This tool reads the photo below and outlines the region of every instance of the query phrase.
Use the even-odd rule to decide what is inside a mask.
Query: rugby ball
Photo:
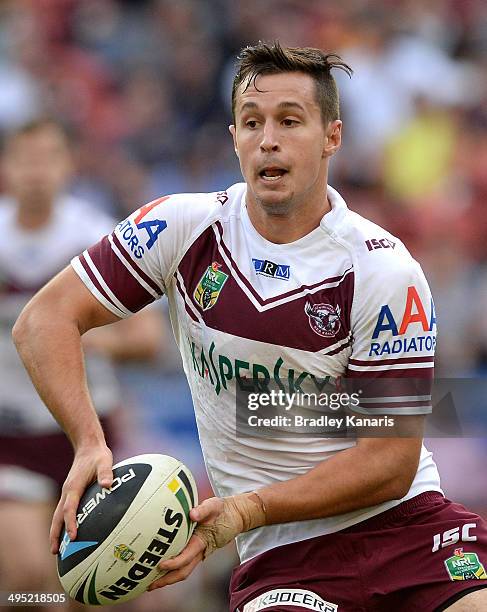
[[[70,597],[82,603],[92,605],[111,605],[131,600],[145,591],[150,584],[165,573],[157,570],[157,564],[162,560],[179,554],[190,539],[195,525],[189,518],[190,509],[198,504],[196,484],[190,471],[178,460],[172,457],[158,454],[144,454],[127,459],[113,466],[114,481],[111,488],[103,488],[96,483],[92,484],[82,496],[77,512],[78,534],[72,542],[64,529],[57,561],[58,574],[62,586]]]

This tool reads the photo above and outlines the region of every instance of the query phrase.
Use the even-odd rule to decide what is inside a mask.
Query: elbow
[[[393,500],[400,500],[407,495],[416,476],[420,458],[422,442],[422,437],[399,437],[385,439],[373,438],[367,439],[363,438],[359,440],[358,446],[363,452],[362,458],[365,465],[368,458],[371,473],[375,483],[378,503]]]
[[[400,500],[408,494],[412,481],[407,480],[401,475],[397,476],[376,484],[374,499],[374,503],[382,503],[394,500]]]
[[[406,478],[402,475],[398,476],[392,484],[391,491],[391,499],[401,499],[406,496],[410,489],[414,478]]]
[[[389,481],[386,489],[387,491],[388,500],[396,500],[401,499],[407,495],[415,478],[417,466],[413,469],[413,468],[403,466],[401,470],[395,473],[393,477]]]
[[[12,329],[12,337],[14,344],[19,352],[21,348],[25,343],[26,339],[29,335],[31,326],[30,322],[30,318],[26,306],[17,319]]]
[[[59,326],[59,317],[56,318],[54,323],[52,311],[38,308],[33,304],[33,299],[23,309],[17,319],[12,329],[12,336],[13,342],[16,347],[18,352],[22,355],[22,351],[27,345],[31,344],[35,336],[38,336],[41,330],[45,330],[50,333],[53,333],[54,325]]]

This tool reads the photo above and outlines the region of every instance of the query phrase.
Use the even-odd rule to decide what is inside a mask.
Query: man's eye
[[[294,119],[291,119],[287,118],[283,120],[283,124],[287,127],[291,127],[298,124],[298,121]]]
[[[247,128],[253,129],[257,126],[257,122],[254,120],[247,120],[245,124]]]

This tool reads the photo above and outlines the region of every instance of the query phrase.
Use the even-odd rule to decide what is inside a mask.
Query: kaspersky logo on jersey
[[[221,271],[222,264],[217,262],[213,262],[204,273],[195,289],[193,296],[198,305],[205,311],[213,307],[216,303],[223,287],[228,278],[228,275]]]
[[[191,338],[187,338],[191,354],[191,359],[194,372],[213,386],[217,396],[223,390],[227,390],[229,382],[236,381],[240,388],[244,390],[254,389],[254,382],[262,390],[268,389],[270,384],[274,385],[285,393],[304,393],[306,388],[320,394],[333,378],[329,375],[322,378],[308,372],[286,367],[284,360],[280,356],[273,365],[268,366],[255,362],[250,362],[237,358],[232,358],[217,352],[215,342],[211,342],[208,348],[198,346]]]
[[[395,318],[391,308],[386,304],[381,307],[372,336],[373,340],[378,340],[370,344],[369,356],[381,356],[389,354],[395,354],[412,352],[431,351],[435,349],[436,337],[432,332],[436,324],[436,315],[433,300],[430,301],[428,312],[423,303],[415,286],[408,286],[406,300],[401,319]],[[381,341],[381,336],[384,332],[390,337],[386,340]],[[412,329],[417,333],[413,336],[406,336]],[[418,325],[423,333],[417,334]]]

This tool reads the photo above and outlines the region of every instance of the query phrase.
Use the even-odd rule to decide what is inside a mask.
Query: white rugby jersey
[[[0,198],[0,306],[0,432],[4,435],[31,435],[58,431],[59,427],[35,390],[12,342],[11,330],[21,310],[37,290],[68,264],[72,257],[107,233],[113,226],[112,219],[95,211],[88,203],[71,196],[63,196],[56,202],[52,218],[48,224],[37,230],[26,231],[16,223],[16,203],[7,197]],[[117,406],[120,401],[118,386],[112,366],[105,358],[92,355],[87,358],[87,374],[93,398],[99,414],[103,414]]]
[[[75,271],[100,302],[119,317],[129,316],[165,293],[168,297],[173,328],[192,394],[201,444],[212,485],[218,496],[234,495],[305,473],[320,462],[357,443],[349,438],[236,437],[236,384],[251,377],[270,377],[288,391],[317,389],[324,377],[393,378],[395,386],[387,398],[363,395],[360,410],[370,414],[422,414],[430,411],[429,394],[409,383],[413,378],[431,384],[436,323],[430,292],[420,267],[397,238],[350,210],[336,190],[328,189],[332,210],[324,216],[318,228],[291,244],[271,244],[252,227],[245,204],[246,185],[241,183],[219,193],[168,195],[144,206],[118,225],[113,233],[72,261]],[[439,475],[430,453],[423,448],[417,474],[405,498],[329,518],[266,526],[238,536],[237,544],[242,562],[273,547],[336,531],[362,521],[426,490],[440,490]]]

